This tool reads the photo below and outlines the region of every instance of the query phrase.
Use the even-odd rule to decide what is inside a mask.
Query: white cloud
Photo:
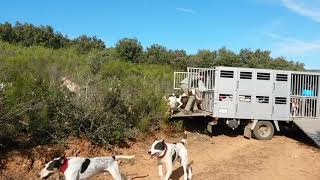
[[[194,14],[197,12],[195,10],[188,8],[183,8],[179,7],[181,8],[176,8],[176,10],[184,13]]]
[[[317,3],[315,0],[311,1],[301,0],[282,0],[282,4],[287,8],[296,13],[303,16],[308,17],[317,22],[320,22],[320,13],[319,0]]]
[[[297,39],[285,37],[275,33],[266,32],[263,34],[269,37],[275,41],[274,47],[272,48],[275,53],[279,55],[293,55],[300,56],[305,55],[308,53],[316,53],[320,51],[320,40],[315,40],[307,42],[308,41],[297,40]]]

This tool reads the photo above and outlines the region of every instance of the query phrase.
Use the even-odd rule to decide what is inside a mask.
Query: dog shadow
[[[183,176],[184,172],[183,173],[183,169],[184,168],[180,167],[179,168],[173,171],[171,177],[172,180],[179,180],[179,178]]]
[[[179,180],[184,174],[183,168],[181,165],[180,167],[173,171],[170,178],[173,180]],[[192,166],[190,165],[194,162],[192,161],[188,164],[188,166]]]

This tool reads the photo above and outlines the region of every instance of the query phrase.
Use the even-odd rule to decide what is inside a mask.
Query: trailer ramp
[[[183,112],[181,111],[176,113],[172,115],[171,114],[171,118],[178,118],[193,117],[203,117],[212,116],[212,113],[210,112],[205,111],[201,111],[196,113],[186,114]]]
[[[292,121],[307,135],[307,136],[313,140],[316,145],[320,148],[320,120],[318,119],[310,119],[304,118],[302,119],[296,119]]]

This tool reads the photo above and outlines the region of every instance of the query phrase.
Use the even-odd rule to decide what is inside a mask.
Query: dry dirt
[[[211,137],[201,134],[193,133],[189,133],[187,146],[189,153],[189,157],[193,171],[193,179],[198,180],[242,180],[255,179],[280,180],[320,180],[320,150],[287,137],[283,136],[275,136],[272,140],[266,141],[259,141],[254,139],[248,140],[241,136],[233,137],[222,135],[215,137]],[[62,148],[66,155],[71,156],[94,156],[109,155],[113,153],[130,155],[135,154],[137,159],[132,162],[120,162],[121,171],[132,179],[138,179],[155,180],[159,179],[157,174],[156,159],[150,159],[147,153],[149,146],[155,137],[149,137],[140,140],[130,145],[130,148],[117,148],[112,152],[108,151],[96,146],[85,140],[75,139],[69,139],[67,147]],[[35,147],[31,152],[26,155],[22,155],[21,152],[10,152],[2,162],[5,166],[0,175],[0,179],[37,179],[36,174],[43,165],[43,162],[51,156],[55,155],[57,147]],[[176,164],[174,168],[174,172],[172,176],[174,180],[182,179],[182,169]],[[175,142],[181,139],[177,137],[169,137],[163,134],[157,134],[157,137],[167,139],[168,142]],[[103,180],[111,180],[110,176],[103,176],[101,175],[93,179]],[[60,179],[57,174],[50,179]]]

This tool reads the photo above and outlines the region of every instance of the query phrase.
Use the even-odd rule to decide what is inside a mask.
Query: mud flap
[[[252,123],[249,123],[249,124],[245,126],[244,131],[244,137],[250,139],[252,136],[252,130],[251,129]]]
[[[213,131],[213,126],[208,123],[207,126],[207,131],[211,133],[212,135]]]
[[[217,125],[217,121],[212,121],[208,123],[207,126],[207,131],[211,133],[212,135],[213,131],[213,126]]]

